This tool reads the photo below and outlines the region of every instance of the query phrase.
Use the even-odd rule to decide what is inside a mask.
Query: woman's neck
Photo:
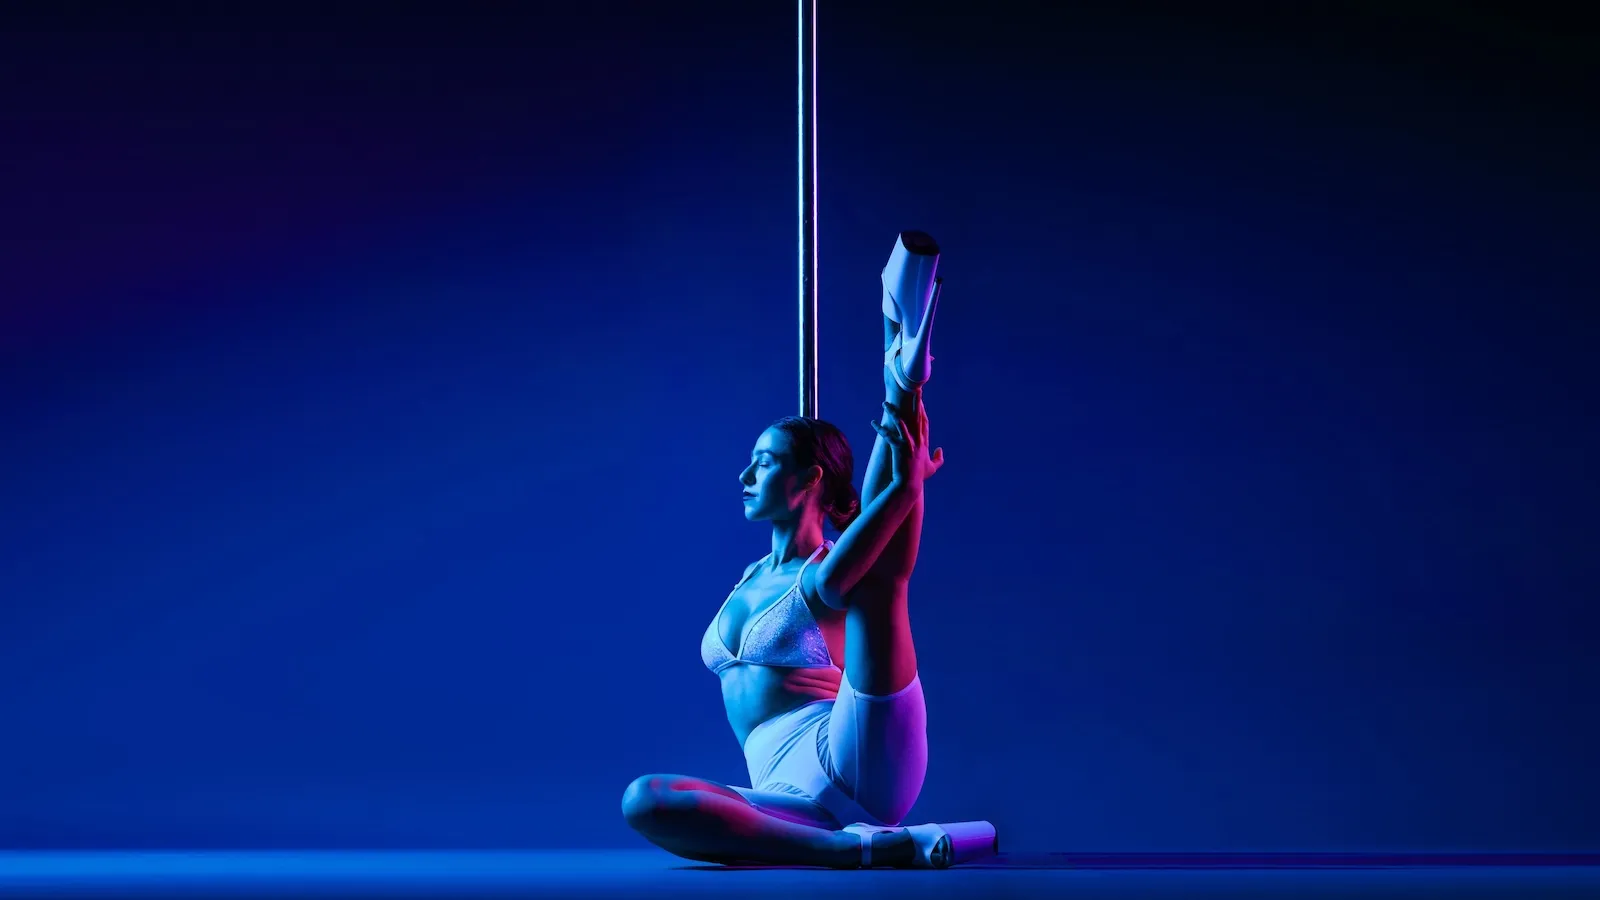
[[[773,522],[771,563],[772,568],[778,568],[796,559],[804,559],[809,557],[823,541],[823,531],[821,522],[808,518],[792,522]]]

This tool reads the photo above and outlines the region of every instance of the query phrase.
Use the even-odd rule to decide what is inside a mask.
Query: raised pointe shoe
[[[885,362],[898,385],[910,392],[930,380],[932,356],[930,350],[932,326],[942,282],[936,275],[940,251],[936,241],[924,232],[907,231],[900,234],[881,276],[883,290],[882,310],[885,317],[899,326],[885,356]]]
[[[915,851],[913,867],[941,869],[982,858],[996,853],[998,848],[997,834],[993,825],[986,821],[906,826],[876,826],[860,822],[846,826],[842,830],[859,835],[862,842],[862,868],[872,868],[871,835],[881,832],[905,831],[910,833]]]

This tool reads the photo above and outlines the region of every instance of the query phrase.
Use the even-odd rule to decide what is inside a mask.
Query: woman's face
[[[741,473],[740,480],[743,486],[745,518],[751,521],[793,518],[805,504],[807,492],[803,477],[808,473],[797,472],[790,451],[790,440],[787,434],[775,428],[769,428],[761,434],[753,448],[749,466]],[[820,478],[820,468],[813,466],[816,475]]]

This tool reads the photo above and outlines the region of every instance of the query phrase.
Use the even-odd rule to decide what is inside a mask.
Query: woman
[[[928,452],[928,425],[920,394],[932,371],[928,346],[937,300],[938,245],[926,233],[902,232],[883,274],[886,401],[863,485],[864,500],[852,489],[853,460],[847,439],[830,423],[805,417],[784,417],[761,434],[741,478],[746,519],[772,523],[772,553],[748,567],[703,635],[702,660],[719,676],[728,719],[745,752],[753,787],[735,787],[685,776],[645,775],[630,784],[621,802],[626,821],[648,840],[680,856],[695,860],[832,866],[947,867],[962,849],[993,850],[994,830],[987,822],[896,827],[918,796],[926,768],[925,708],[907,611],[907,586],[916,560],[923,516],[923,482],[943,465],[942,451]],[[825,516],[841,533],[837,543],[823,539]]]

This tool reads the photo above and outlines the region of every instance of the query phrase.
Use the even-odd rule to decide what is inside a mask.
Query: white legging
[[[763,812],[791,821],[832,829],[858,822],[880,825],[898,825],[919,796],[927,768],[926,708],[919,676],[904,688],[887,696],[868,695],[854,690],[845,674],[836,699],[814,701],[761,723],[750,734],[743,746],[752,786],[733,788]]]

